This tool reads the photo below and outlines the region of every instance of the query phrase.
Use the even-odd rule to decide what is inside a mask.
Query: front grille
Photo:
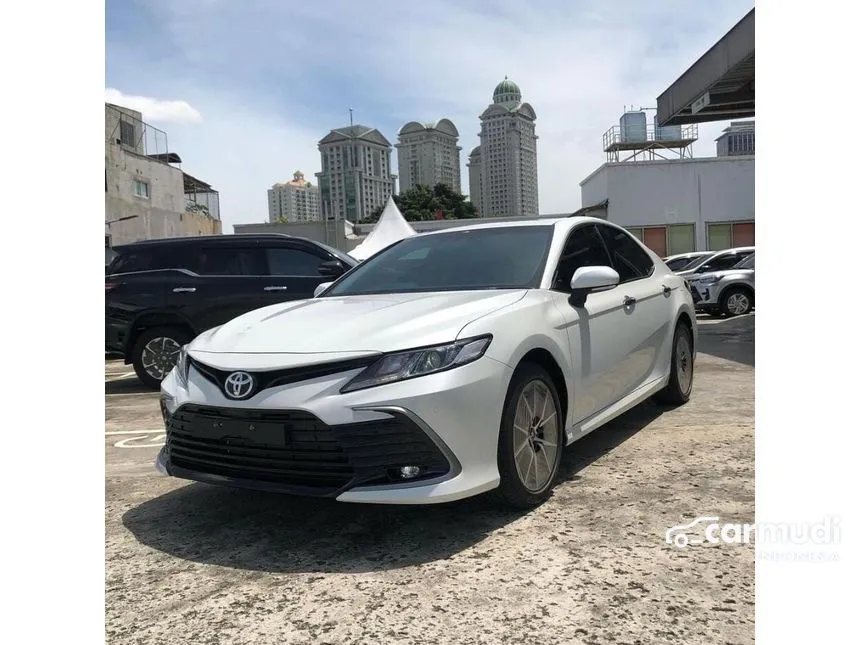
[[[310,494],[329,495],[356,485],[398,481],[397,473],[403,465],[421,466],[421,479],[447,473],[450,466],[436,444],[404,414],[373,422],[329,426],[313,415],[302,411],[223,408],[187,404],[181,407],[167,419],[167,455],[171,465],[192,472],[273,485]]]
[[[255,384],[250,394],[242,398],[248,398],[266,389],[313,379],[366,367],[378,359],[374,357],[355,359],[282,369],[263,371],[244,370],[253,376]],[[191,363],[201,375],[214,384],[220,389],[224,389],[225,379],[236,370],[222,370],[207,365],[195,359],[191,359]]]

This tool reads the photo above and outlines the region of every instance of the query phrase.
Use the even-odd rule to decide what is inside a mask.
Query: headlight
[[[475,338],[471,338],[444,345],[407,351],[385,355],[360,373],[340,390],[344,393],[390,383],[439,372],[469,363],[482,357],[492,339],[491,335]]]
[[[721,278],[714,276],[705,277],[698,280],[698,283],[702,285],[708,285],[717,283]]]
[[[188,345],[183,345],[180,350],[175,367],[178,382],[183,388],[187,388],[188,382],[188,375],[190,362],[188,358],[188,350],[187,352]]]

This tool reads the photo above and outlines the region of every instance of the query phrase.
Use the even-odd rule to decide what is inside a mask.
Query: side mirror
[[[318,285],[315,289],[313,293],[313,298],[317,297],[330,286],[334,283],[332,282],[326,282]]]
[[[331,261],[326,261],[319,265],[318,270],[320,275],[328,277],[338,277],[344,273],[345,273],[345,268],[342,262],[338,260],[329,260]]]
[[[570,304],[575,307],[581,307],[585,304],[588,294],[612,289],[617,286],[620,280],[619,274],[609,266],[590,266],[588,267],[581,267],[576,270],[571,280],[571,295],[569,299]]]

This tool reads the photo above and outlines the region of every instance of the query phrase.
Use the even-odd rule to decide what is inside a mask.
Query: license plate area
[[[288,429],[284,423],[278,423],[234,420],[228,419],[213,419],[213,420],[196,423],[188,430],[188,434],[196,438],[214,440],[239,446],[246,445],[251,446],[282,447],[286,446]]]

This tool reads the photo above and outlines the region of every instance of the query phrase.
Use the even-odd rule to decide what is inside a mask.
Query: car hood
[[[351,355],[384,352],[452,342],[465,325],[496,310],[512,305],[524,297],[528,290],[507,290],[371,295],[317,298],[273,305],[244,314],[221,326],[199,335],[189,346],[189,351],[196,355],[201,353],[280,354],[336,354],[338,359]]]

